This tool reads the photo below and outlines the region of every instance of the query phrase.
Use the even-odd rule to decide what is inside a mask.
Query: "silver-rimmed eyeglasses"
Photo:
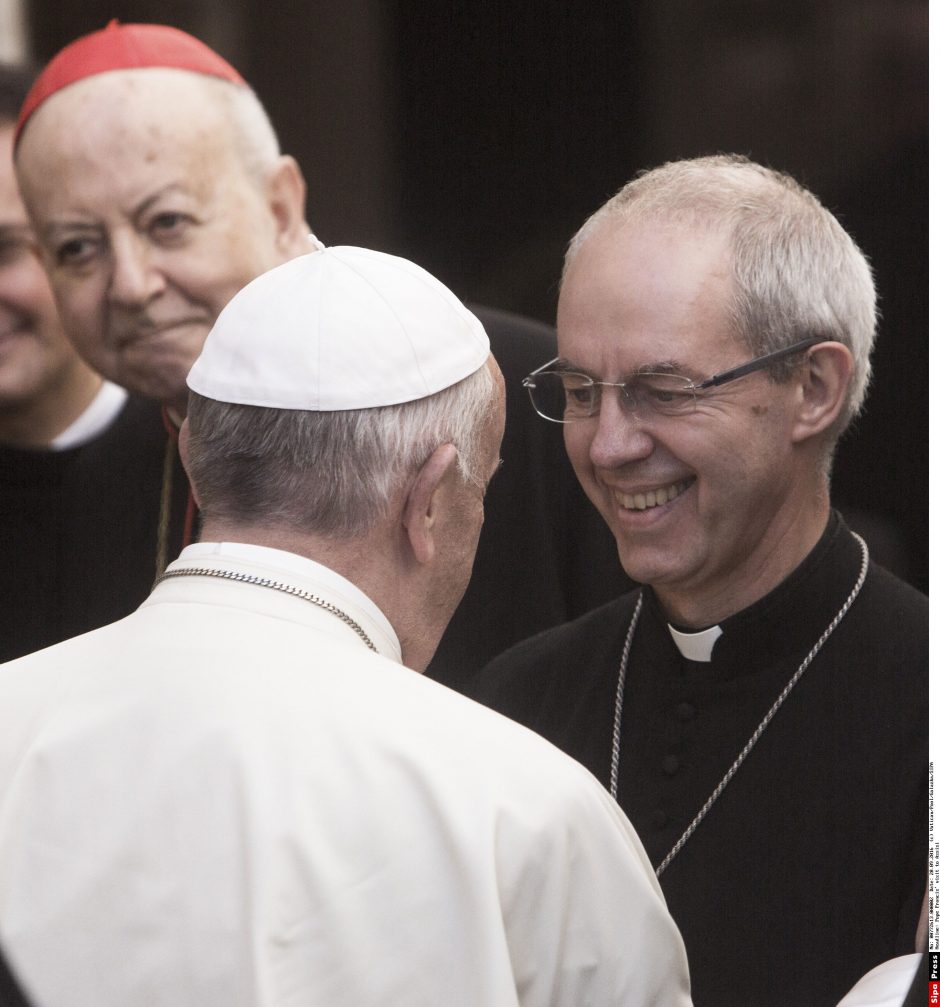
[[[675,373],[660,373],[641,371],[623,382],[604,382],[565,367],[557,368],[559,358],[553,359],[526,377],[523,382],[536,412],[549,421],[564,423],[593,416],[599,413],[603,388],[619,388],[622,403],[630,412],[671,416],[688,414],[695,410],[698,396],[705,390],[720,386],[765,368],[779,360],[825,341],[825,337],[811,337],[728,369],[696,384],[688,377]]]

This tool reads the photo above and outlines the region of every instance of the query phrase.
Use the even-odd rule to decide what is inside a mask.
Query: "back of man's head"
[[[729,252],[734,294],[727,308],[732,329],[754,357],[818,336],[847,345],[856,364],[841,418],[832,435],[840,434],[861,409],[867,388],[877,320],[875,289],[869,264],[850,236],[815,196],[786,174],[761,166],[740,155],[717,155],[666,164],[637,176],[594,213],[573,237],[566,256],[566,268],[595,230],[610,223],[648,223],[724,235]],[[800,360],[789,357],[768,370],[773,379],[785,380]]]
[[[340,541],[364,535],[386,518],[397,495],[439,445],[454,444],[461,479],[482,489],[489,477],[484,431],[499,409],[497,382],[489,365],[488,341],[480,323],[441,283],[407,260],[362,249],[332,248],[300,257],[262,276],[237,295],[222,314],[189,378],[188,467],[206,521],[218,520],[232,526],[282,528]]]

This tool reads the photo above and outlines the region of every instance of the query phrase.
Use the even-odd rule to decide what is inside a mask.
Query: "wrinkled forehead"
[[[570,307],[583,311],[611,309],[619,305],[625,310],[641,312],[645,305],[659,313],[670,303],[677,310],[701,308],[720,294],[724,304],[731,278],[731,255],[727,236],[721,231],[656,219],[622,220],[614,218],[599,223],[572,255],[561,285],[559,303],[560,321]]]
[[[621,273],[638,269],[666,271],[666,267],[677,266],[676,276],[703,271],[724,272],[730,259],[730,233],[718,222],[682,215],[628,212],[598,219],[572,250],[563,279],[563,287],[570,274],[581,278],[585,275],[605,275],[605,269]]]
[[[57,92],[39,107],[27,124],[16,151],[17,178],[27,207],[38,225],[54,214],[77,212],[95,215],[119,207],[130,208],[168,185],[184,183],[200,190],[243,176],[245,169],[232,117],[226,114],[224,97],[216,88],[234,86],[190,72],[163,68],[114,71],[87,78]]]
[[[616,371],[672,360],[678,362],[693,358],[700,343],[710,352],[732,336],[730,309],[733,297],[728,243],[723,233],[649,220],[635,221],[614,219],[600,222],[577,249],[563,278],[558,305],[558,342],[561,355],[574,361],[591,360],[595,369],[604,364]]]
[[[138,142],[180,140],[201,129],[205,137],[226,132],[222,88],[235,85],[186,70],[167,68],[141,68],[110,71],[94,75],[66,86],[43,102],[25,125],[16,153],[17,163],[28,173],[30,162],[77,148],[94,151],[108,141]]]

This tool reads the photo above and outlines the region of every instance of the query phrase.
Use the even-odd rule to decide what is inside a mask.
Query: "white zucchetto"
[[[336,245],[291,260],[259,276],[238,292],[221,312],[187,378],[189,388],[207,398],[229,403],[308,411],[336,411],[393,405],[427,397],[468,377],[487,361],[490,344],[482,324],[449,289],[420,267],[403,258],[362,248]]]

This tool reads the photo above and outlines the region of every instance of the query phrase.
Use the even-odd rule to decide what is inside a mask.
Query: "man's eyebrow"
[[[80,219],[71,220],[67,219],[51,221],[42,228],[41,236],[44,241],[49,241],[55,238],[57,232],[99,232],[103,229],[103,225],[99,223]],[[162,187],[146,197],[133,208],[131,215],[135,218],[146,212],[159,200],[165,196],[174,192],[185,193],[186,189],[182,182],[174,181]]]
[[[182,182],[174,181],[164,186],[142,200],[134,209],[132,215],[136,217],[144,213],[148,210],[158,201],[167,195],[175,193],[186,194],[187,190]]]
[[[688,367],[679,361],[673,359],[656,361],[639,366],[632,371],[621,375],[621,379],[648,374],[680,374],[686,377]],[[589,369],[573,363],[568,359],[559,357],[552,369],[566,373],[577,373],[584,374],[597,380],[595,375]]]
[[[588,370],[583,367],[572,362],[566,358],[562,357],[558,357],[553,365],[551,369],[557,371],[568,373],[590,374]]]
[[[50,222],[44,225],[40,232],[40,239],[47,244],[54,241],[59,234],[64,233],[72,234],[93,232],[97,233],[101,231],[101,225],[80,221],[71,221],[65,220]]]
[[[658,361],[639,367],[634,373],[638,375],[649,374],[684,374],[689,369],[680,362],[673,359]]]

